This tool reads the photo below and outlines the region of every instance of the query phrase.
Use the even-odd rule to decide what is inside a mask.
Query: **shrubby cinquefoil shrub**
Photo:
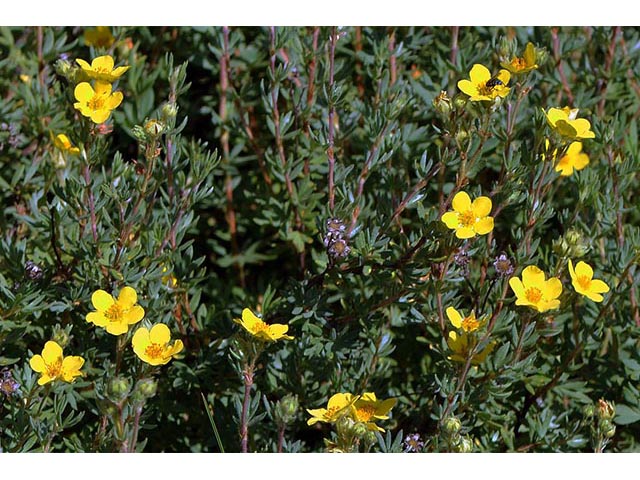
[[[0,32],[0,195],[0,450],[4,452],[204,451],[223,452],[542,452],[635,451],[640,441],[640,364],[638,146],[640,32],[637,28],[213,27],[1,27]]]

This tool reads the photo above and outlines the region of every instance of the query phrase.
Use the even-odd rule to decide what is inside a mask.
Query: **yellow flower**
[[[242,326],[253,336],[261,340],[274,342],[280,339],[285,339],[290,340],[295,338],[286,334],[289,326],[281,324],[267,324],[259,318],[249,309],[245,308],[242,312],[242,320],[234,319],[234,321]]]
[[[468,194],[464,192],[458,192],[453,199],[452,203],[453,211],[449,211],[442,215],[441,221],[445,223],[448,228],[455,230],[456,237],[462,239],[473,238],[476,234],[483,235],[492,231],[494,226],[494,218],[489,216],[492,208],[492,202],[488,197],[482,196],[475,199],[472,203]]]
[[[64,134],[59,134],[54,137],[52,132],[50,132],[51,137],[56,148],[63,152],[73,154],[79,154],[80,152],[79,148],[74,146],[71,142],[69,138]]]
[[[82,59],[76,59],[76,61],[81,67],[83,71],[89,78],[106,83],[113,83],[131,67],[127,66],[121,66],[114,69],[114,59],[109,55],[104,55],[95,58],[89,66],[89,63]]]
[[[523,57],[514,57],[509,63],[501,62],[501,66],[514,74],[526,73],[538,68],[536,61],[536,54],[534,45],[530,42],[528,42]]]
[[[560,176],[570,176],[573,172],[573,170],[580,170],[584,168],[588,165],[589,161],[588,155],[582,152],[582,143],[577,141],[571,143],[566,153],[558,162],[555,167],[555,171],[560,172]]]
[[[167,266],[163,266],[162,271],[165,275],[164,274],[161,278],[161,282],[165,285],[171,288],[176,288],[178,284],[177,278],[172,274],[174,273],[166,274],[168,270]]]
[[[310,426],[318,422],[333,423],[348,413],[348,410],[360,396],[355,396],[349,393],[335,393],[328,401],[327,408],[313,409],[307,409],[307,411],[312,417],[306,422]]]
[[[470,333],[476,331],[484,325],[485,321],[481,321],[477,320],[473,310],[469,316],[463,318],[463,316],[453,307],[448,307],[446,311],[447,316],[451,323],[455,328],[462,329],[466,333]]]
[[[382,400],[377,400],[375,393],[366,392],[353,403],[352,410],[353,418],[355,421],[364,423],[368,430],[376,430],[382,432],[386,431],[375,423],[376,420],[385,420],[389,418],[387,414],[395,406],[397,399],[393,398]]]
[[[80,370],[84,363],[84,359],[79,356],[63,356],[63,349],[54,341],[47,341],[42,351],[41,355],[37,354],[32,357],[29,362],[31,368],[36,372],[42,374],[38,380],[38,385],[44,385],[55,380],[62,380],[71,384],[76,377],[84,375]]]
[[[465,79],[458,81],[458,87],[461,91],[469,96],[471,101],[492,101],[499,97],[505,98],[511,89],[506,86],[510,79],[510,73],[506,70],[500,70],[496,76],[492,77],[490,71],[484,66],[480,64],[474,64],[469,74],[470,80]]]
[[[587,297],[595,302],[602,302],[603,300],[601,293],[605,293],[610,290],[609,286],[602,280],[593,279],[593,271],[592,267],[583,261],[579,261],[574,269],[571,259],[569,261],[569,270],[572,281],[572,284],[576,292]]]
[[[94,292],[91,299],[93,306],[96,310],[87,314],[86,319],[87,321],[105,329],[109,333],[117,336],[126,333],[130,325],[137,323],[143,318],[145,314],[144,310],[141,306],[137,305],[137,293],[133,288],[126,286],[121,291],[116,301],[112,295],[103,290],[98,290]]]
[[[454,331],[450,331],[447,343],[453,354],[448,358],[457,362],[466,362],[469,355],[477,344],[477,339],[474,334],[469,334],[464,332],[460,334]],[[493,349],[495,345],[495,342],[490,342],[483,350],[473,355],[471,362],[472,365],[477,365],[482,363]]]
[[[103,26],[98,26],[93,29],[89,29],[85,30],[84,35],[85,44],[88,46],[92,46],[96,48],[109,48],[114,42],[114,38],[111,32],[109,27]]]
[[[100,124],[104,122],[109,118],[111,111],[118,107],[123,99],[123,93],[118,91],[111,93],[112,88],[111,84],[97,81],[95,87],[95,91],[88,82],[81,82],[75,87],[74,94],[77,101],[74,106],[83,116],[88,117],[96,124]]]
[[[527,266],[522,273],[522,281],[517,277],[512,277],[509,281],[510,286],[517,298],[516,305],[529,306],[540,312],[558,308],[560,304],[558,298],[562,291],[562,283],[558,278],[554,277],[545,280],[545,273],[536,266]]]
[[[169,328],[164,324],[160,323],[155,325],[149,330],[143,327],[137,329],[132,339],[133,350],[140,359],[149,364],[154,366],[166,364],[177,354],[183,350],[183,342],[180,340],[176,340],[173,345],[169,345],[171,337]]]
[[[595,134],[590,130],[591,126],[590,122],[586,119],[581,118],[577,118],[579,109],[571,109],[567,106],[562,108],[550,108],[545,114],[548,123],[560,136],[574,140],[595,138]]]

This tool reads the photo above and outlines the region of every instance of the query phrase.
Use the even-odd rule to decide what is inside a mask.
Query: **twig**
[[[329,203],[329,210],[333,212],[334,208],[334,169],[335,165],[334,148],[334,129],[335,105],[333,99],[334,75],[334,70],[335,48],[337,40],[336,33],[336,28],[332,27],[330,40],[329,63],[329,105],[328,128],[328,150],[327,150],[329,169],[328,173]]]
[[[248,453],[248,413],[250,402],[250,394],[254,378],[254,366],[255,360],[250,364],[246,365],[243,372],[244,388],[244,397],[242,406],[240,434],[241,436],[241,448],[243,453]]]
[[[567,95],[569,104],[573,105],[574,99],[569,83],[565,74],[562,63],[562,58],[560,54],[560,47],[558,33],[558,28],[551,28],[551,33],[552,37],[554,58],[556,62],[558,71],[564,90]]]

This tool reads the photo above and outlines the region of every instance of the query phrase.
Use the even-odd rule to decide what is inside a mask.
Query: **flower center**
[[[56,378],[56,377],[60,376],[62,368],[62,359],[57,359],[56,361],[50,364],[46,364],[46,371],[48,376],[52,378]]]
[[[101,96],[95,95],[87,102],[88,107],[94,111],[101,110],[104,108],[105,99]]]
[[[104,313],[104,315],[109,321],[114,322],[120,322],[124,314],[124,310],[119,304],[115,303],[109,307]]]
[[[479,322],[475,317],[475,315],[471,315],[463,319],[461,324],[462,328],[465,332],[471,332],[477,330],[479,327]]]
[[[330,420],[331,419],[341,410],[341,407],[335,406],[328,408],[326,414],[325,413],[325,418]]]
[[[361,407],[356,408],[356,415],[359,421],[366,422],[367,422],[373,417],[375,413],[375,408],[370,405],[366,405]]]
[[[526,60],[525,62],[524,58],[516,57],[511,61],[511,65],[514,69],[519,70],[525,69],[527,65],[526,64]]]
[[[163,348],[160,344],[151,343],[150,345],[145,348],[145,354],[149,357],[154,359],[162,357],[163,352]]]
[[[492,93],[494,87],[487,85],[487,81],[483,83],[477,85],[477,89],[479,94],[485,96],[490,96]]]
[[[110,69],[108,69],[105,67],[98,67],[94,69],[95,72],[101,74],[109,74],[111,73]]]
[[[577,277],[577,282],[580,286],[582,289],[587,290],[590,288],[591,280],[590,278],[584,275],[581,275]]]
[[[268,330],[269,326],[269,325],[264,322],[260,321],[255,324],[254,329],[256,332],[260,332]]]
[[[542,293],[539,288],[534,287],[531,287],[526,290],[525,295],[526,299],[530,302],[534,304],[538,303],[541,299],[542,297]]]
[[[458,217],[458,221],[460,226],[469,228],[474,226],[476,222],[476,217],[472,210],[467,210],[466,212],[460,213]]]

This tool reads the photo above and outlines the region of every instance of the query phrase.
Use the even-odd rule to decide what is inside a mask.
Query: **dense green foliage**
[[[640,30],[633,28],[227,28],[213,27],[111,28],[115,41],[107,48],[85,45],[84,28],[5,28],[0,28],[0,366],[7,393],[0,393],[0,450],[5,451],[240,451],[243,415],[249,451],[324,451],[335,438],[335,424],[307,425],[308,410],[324,407],[332,394],[375,392],[379,399],[398,398],[388,420],[377,421],[387,432],[361,442],[360,451],[595,451],[635,451],[640,443],[640,314],[638,304],[640,241],[638,118],[640,110]],[[146,314],[141,326],[164,322],[185,349],[166,365],[152,369],[131,351],[131,335],[116,337],[86,321],[93,292],[101,288],[114,295],[126,285],[134,287]],[[98,127],[74,108],[74,88],[81,74],[75,59],[90,60],[106,53],[130,69],[116,82],[125,97],[106,124]],[[589,119],[596,139],[583,141],[590,163],[566,178],[551,168],[552,147],[565,148],[546,122],[544,110],[567,106],[580,109],[579,117]],[[509,95],[494,102],[471,102],[456,86],[478,62],[496,74],[502,63],[523,52],[528,41],[536,46],[538,69],[511,78]],[[489,234],[461,240],[441,220],[458,191],[491,197],[495,227]],[[507,281],[531,264],[564,282],[559,308],[540,313],[519,305]],[[28,360],[51,338],[85,360],[82,378],[40,386]],[[484,362],[455,361],[446,339],[453,328],[445,312],[450,305],[487,321],[477,353],[489,344],[492,349]],[[245,307],[260,313],[266,322],[287,324],[294,339],[258,345],[236,322]],[[586,261],[611,288],[600,304],[574,292],[567,261]],[[63,132],[82,153],[61,152],[51,137]],[[493,262],[503,252],[516,271],[501,276]],[[264,345],[255,365],[247,404],[244,397],[248,364]],[[413,448],[405,437],[416,432],[425,446]],[[616,406],[613,415],[600,399]]]

